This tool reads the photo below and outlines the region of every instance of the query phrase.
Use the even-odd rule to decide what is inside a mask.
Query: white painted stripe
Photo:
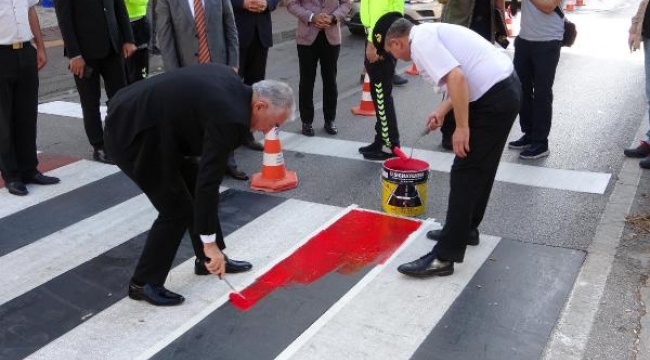
[[[83,118],[81,106],[79,103],[63,101],[55,101],[51,102],[43,103],[38,105],[38,113],[62,116],[72,117],[79,118]],[[102,120],[106,117],[106,106],[100,106],[100,112]]]
[[[558,169],[502,162],[497,173],[496,180],[499,181],[529,186],[587,193],[603,194],[609,183],[612,174],[605,173]],[[285,132],[280,132],[280,138],[282,139],[283,149],[318,155],[333,156],[350,159],[364,159],[358,152],[358,148],[368,144],[359,142],[318,137],[306,137],[296,134]],[[449,172],[454,158],[454,154],[417,149],[415,156],[430,163],[432,171]],[[46,110],[53,108],[58,111],[60,115],[80,117],[80,105],[75,103],[57,101],[52,103],[39,104],[39,112],[41,107]],[[402,150],[410,152],[410,147]],[[367,93],[363,92],[362,99]]]
[[[501,238],[481,235],[481,246],[469,248],[464,263],[455,267],[454,276],[428,279],[417,279],[404,276],[395,270],[399,264],[415,259],[431,250],[433,242],[424,238],[427,230],[432,229],[424,225],[421,230],[414,234],[386,264],[375,268],[376,272],[370,273],[359,283],[343,297],[281,354],[275,359],[294,359],[298,360],[323,359],[359,359],[388,360],[409,359],[429,334],[485,261],[499,242]]]
[[[140,195],[81,221],[10,253],[0,258],[0,273],[4,274],[0,279],[0,286],[3,290],[0,294],[0,305],[11,300],[75,267],[148,230],[158,214],[144,194]]]
[[[612,174],[604,173],[556,169],[511,163],[501,162],[496,177],[498,181],[530,186],[596,194],[604,194]],[[285,150],[357,160],[363,160],[362,155],[358,153],[358,148],[368,144],[359,142],[318,137],[307,137],[292,133],[282,132],[281,137],[282,143]],[[449,172],[454,158],[454,154],[416,149],[413,156],[428,162],[431,170],[442,172]],[[410,153],[411,148],[403,148],[404,153]]]
[[[20,197],[12,195],[5,191],[0,191],[0,218],[2,218],[55,197],[111,175],[119,171],[118,167],[85,160],[81,160],[53,170],[46,174],[57,177],[62,181],[58,184],[45,186],[35,185],[26,185],[31,193],[27,196]]]
[[[31,355],[29,359],[67,359],[78,358],[82,353],[84,359],[148,359],[198,323],[228,300],[229,288],[212,276],[195,276],[193,272],[194,260],[190,259],[172,270],[166,284],[169,289],[183,294],[187,299],[182,306],[170,308],[160,308],[125,298]],[[288,200],[227,237],[228,255],[233,258],[250,260],[255,267],[253,272],[227,276],[237,289],[247,285],[291,253],[318,232],[350,210],[336,207],[294,200]]]

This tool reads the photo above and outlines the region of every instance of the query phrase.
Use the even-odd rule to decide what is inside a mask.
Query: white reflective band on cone
[[[263,165],[266,166],[275,166],[284,165],[284,163],[283,154],[281,153],[270,154],[264,153],[263,156]]]

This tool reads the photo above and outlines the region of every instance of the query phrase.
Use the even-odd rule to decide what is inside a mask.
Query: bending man
[[[241,144],[249,130],[267,131],[284,123],[293,114],[294,102],[292,89],[282,82],[265,80],[250,86],[243,84],[237,74],[225,65],[205,64],[186,67],[136,83],[118,92],[110,104],[106,121],[105,145],[116,163],[145,193],[159,213],[149,232],[146,243],[129,286],[129,298],[143,300],[155,305],[178,305],[184,301],[183,297],[168,290],[163,286],[184,233],[188,228],[196,254],[195,271],[197,275],[234,273],[251,270],[252,266],[249,262],[231,260],[222,253],[225,245],[218,217],[219,190],[229,153]]]

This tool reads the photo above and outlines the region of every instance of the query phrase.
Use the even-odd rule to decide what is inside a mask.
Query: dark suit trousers
[[[379,60],[371,64],[364,55],[364,64],[370,80],[371,95],[376,111],[375,138],[374,143],[380,142],[391,148],[400,144],[399,133],[397,125],[397,120],[392,95],[393,83],[393,77],[395,73],[396,61],[392,56],[386,54]]]
[[[33,46],[27,46],[22,49],[16,50],[5,47],[0,48],[0,171],[5,182],[19,181],[21,178],[33,176],[37,172],[36,136],[38,93],[39,84],[36,51]]]
[[[258,32],[256,28],[255,34],[249,46],[239,46],[239,74],[246,85],[251,85],[264,79],[268,55],[268,48],[263,46],[260,41]]]
[[[312,124],[314,119],[313,93],[317,67],[320,61],[322,84],[323,82],[323,112],[325,121],[334,121],[336,118],[336,112],[338,92],[337,85],[337,65],[340,49],[340,45],[330,45],[324,32],[320,31],[312,45],[297,45],[300,72],[299,89],[299,110],[302,123]]]
[[[510,77],[496,84],[478,100],[471,102],[469,107],[470,151],[465,158],[456,157],[452,166],[450,176],[450,193],[446,220],[439,240],[434,248],[440,259],[457,262],[463,262],[470,230],[478,228],[483,218],[506,140],[519,110],[521,95],[521,85],[514,72]]]
[[[138,135],[130,147],[124,150],[114,142],[114,136],[106,136],[106,149],[121,170],[135,182],[146,195],[159,213],[148,234],[145,245],[134,273],[133,280],[137,283],[147,283],[157,285],[164,284],[185,231],[193,228],[194,217],[193,198],[198,167],[198,157],[169,156],[173,151],[169,141],[162,140],[157,128],[152,128]],[[190,235],[196,256],[201,259],[205,259],[202,242],[199,235],[190,230]],[[217,246],[221,249],[226,248],[218,221],[217,222]]]
[[[89,78],[84,79],[74,76],[75,82],[79,93],[84,121],[84,125],[87,136],[91,145],[96,148],[103,148],[103,131],[102,122],[100,114],[100,99],[101,95],[100,74],[103,79],[108,100],[120,89],[126,85],[125,67],[122,54],[112,53],[106,57],[101,59],[85,59],[86,65],[92,68],[92,74]]]

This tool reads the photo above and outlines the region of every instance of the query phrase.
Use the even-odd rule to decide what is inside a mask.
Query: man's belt
[[[0,48],[11,49],[16,50],[23,49],[23,48],[28,46],[30,43],[29,41],[25,42],[17,42],[12,44],[6,45],[0,45]]]

